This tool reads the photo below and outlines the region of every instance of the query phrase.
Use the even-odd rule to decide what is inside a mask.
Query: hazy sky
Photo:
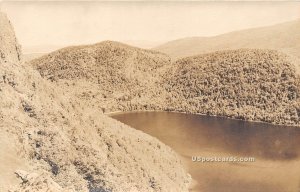
[[[59,2],[49,1],[44,2],[30,1],[2,1],[0,4],[1,9],[7,13],[11,20],[15,28],[19,40],[26,52],[42,47],[61,46],[96,43],[105,40],[112,40],[125,42],[143,47],[155,46],[166,41],[187,37],[196,36],[212,36],[236,30],[261,26],[270,25],[300,18],[300,1],[296,2],[111,2],[63,1]]]

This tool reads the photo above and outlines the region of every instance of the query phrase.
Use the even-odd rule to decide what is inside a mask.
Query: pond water
[[[132,127],[155,137],[172,148],[180,155],[187,170],[191,175],[193,179],[193,184],[190,191],[215,192],[300,192],[300,128],[292,127],[278,126],[262,123],[248,122],[218,117],[212,117],[188,114],[168,112],[131,112],[110,115],[114,118]],[[205,157],[255,157],[255,162],[198,162],[192,161],[192,157]]]

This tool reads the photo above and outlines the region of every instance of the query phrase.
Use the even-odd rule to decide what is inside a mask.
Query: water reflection
[[[178,113],[158,112],[136,112],[111,115],[112,117],[122,122],[156,137],[182,155],[188,169],[195,181],[195,185],[192,191],[226,192],[240,191],[289,192],[300,192],[300,162],[299,158],[300,152],[300,129],[295,127],[276,126],[268,124],[240,121],[217,117],[212,117]],[[191,156],[226,156],[224,155],[237,156],[256,157],[256,163],[196,163],[191,161]]]

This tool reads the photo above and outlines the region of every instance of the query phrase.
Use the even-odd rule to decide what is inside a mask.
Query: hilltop
[[[298,74],[296,74],[295,68],[289,57],[277,51],[252,49],[242,49],[231,51],[221,51],[185,58],[177,61],[171,71],[165,75],[165,80],[164,84],[166,89],[169,94],[167,100],[168,106],[170,111],[178,111],[190,113],[196,113],[229,117],[239,119],[289,125],[299,125],[300,109],[299,91],[300,87],[300,79]]]
[[[156,139],[121,123],[103,114],[101,108],[93,107],[92,101],[80,99],[74,96],[71,87],[67,89],[56,82],[56,79],[47,80],[41,77],[40,73],[28,65],[20,62],[20,54],[13,30],[6,17],[0,16],[0,49],[2,56],[0,63],[0,157],[1,163],[0,168],[0,191],[30,191],[34,192],[41,191],[81,191],[85,192],[100,191],[106,192],[113,191],[117,192],[130,191],[188,191],[190,177],[185,171],[179,158],[173,150]],[[72,81],[76,82],[72,73],[67,73]],[[81,78],[87,77],[84,74]]]
[[[81,79],[83,78],[101,84],[101,81],[111,81],[118,88],[125,85],[120,85],[120,79],[124,79],[124,81],[130,83],[130,81],[144,81],[135,73],[136,71],[143,72],[145,75],[150,73],[144,73],[147,71],[155,70],[165,65],[169,60],[168,56],[155,51],[141,49],[113,41],[106,41],[92,45],[67,47],[51,53],[30,62],[39,69],[44,77],[48,78],[52,78],[52,80],[63,79]],[[60,71],[56,70],[60,67]],[[101,75],[97,73],[101,71]]]
[[[165,53],[169,55],[174,59],[206,53],[223,50],[230,50],[243,48],[266,49],[275,49],[300,58],[300,19],[293,21],[265,27],[255,28],[232,32],[216,36],[210,37],[195,37],[179,39],[174,41],[170,41],[153,49]]]
[[[162,80],[162,76],[171,64],[170,59],[167,55],[154,51],[141,49],[120,43],[111,41],[106,41],[92,45],[78,46],[64,48],[36,59],[30,62],[39,72],[45,78],[58,83],[68,89],[73,90],[74,94],[82,100],[87,100],[91,103],[97,103],[102,102],[99,105],[105,112],[116,111],[151,109],[157,108],[162,105],[162,101],[163,91],[159,84]],[[94,102],[89,101],[94,99]]]

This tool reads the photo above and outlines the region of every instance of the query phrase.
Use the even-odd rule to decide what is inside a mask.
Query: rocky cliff
[[[3,62],[19,62],[21,59],[21,51],[20,46],[17,42],[15,34],[12,26],[6,15],[0,11],[0,30],[1,28],[0,35],[0,43],[1,41],[0,48],[0,61]]]

